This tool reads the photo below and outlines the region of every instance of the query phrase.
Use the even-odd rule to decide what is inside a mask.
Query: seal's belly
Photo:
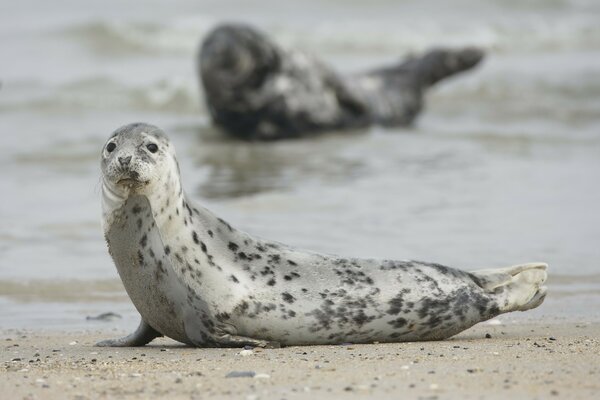
[[[185,311],[185,289],[174,274],[168,257],[165,253],[160,235],[153,218],[150,206],[146,198],[139,196],[134,196],[129,199],[118,213],[106,236],[109,247],[109,251],[114,261],[127,293],[144,320],[153,328],[164,335],[185,343],[191,343],[185,332],[183,315]]]

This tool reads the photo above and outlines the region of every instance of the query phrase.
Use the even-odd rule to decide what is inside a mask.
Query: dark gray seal
[[[355,75],[343,76],[319,61],[298,51],[284,50],[261,32],[249,26],[238,24],[220,25],[206,36],[200,49],[198,66],[206,102],[214,123],[232,135],[246,139],[270,140],[302,136],[312,132],[358,128],[374,124],[388,126],[409,125],[423,108],[424,94],[429,87],[443,79],[472,68],[480,62],[484,53],[477,48],[451,49],[436,49],[419,56],[411,57],[397,65],[376,69]]]
[[[236,229],[204,208],[195,206],[184,193],[174,147],[165,134],[157,127],[140,123],[123,126],[111,136],[102,152],[103,226],[108,247],[127,292],[143,319],[138,330],[128,337],[98,343],[103,346],[142,346],[161,334],[193,346],[266,346],[269,342],[283,345],[384,342],[444,339],[485,320],[506,312],[527,310],[541,304],[545,296],[546,264],[534,263],[499,269],[468,272],[426,262],[344,258],[295,249],[280,243],[258,238]]]

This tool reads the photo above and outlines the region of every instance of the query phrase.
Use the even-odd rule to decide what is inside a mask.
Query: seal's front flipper
[[[214,342],[216,346],[221,347],[241,347],[248,346],[266,348],[279,348],[280,344],[277,342],[271,342],[263,340],[254,339],[246,337],[227,334],[214,338]]]
[[[163,335],[159,333],[142,320],[136,331],[129,335],[121,338],[104,340],[96,343],[96,346],[105,347],[134,347],[143,346],[150,342],[154,339]]]

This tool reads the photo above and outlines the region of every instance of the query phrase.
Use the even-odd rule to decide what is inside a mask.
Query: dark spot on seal
[[[387,313],[391,315],[395,315],[399,314],[402,310],[404,301],[403,296],[406,294],[410,293],[410,289],[406,288],[406,289],[401,290],[399,294],[392,298],[388,303],[390,307],[387,311]]]
[[[398,318],[390,321],[387,323],[397,329],[403,327],[407,324],[407,320],[405,318],[400,317]]]
[[[279,254],[270,254],[268,257],[268,263],[279,263],[281,260],[281,258]]]
[[[212,238],[214,235],[213,231],[212,230],[208,230],[207,232],[210,237]]]
[[[229,313],[225,312],[221,312],[223,313],[217,313],[215,316],[218,321],[222,322],[230,319],[230,317]]]
[[[185,270],[190,273],[192,273],[193,269],[191,265],[187,262],[186,261],[186,265]],[[201,273],[197,274],[199,276],[197,277],[201,277]],[[196,271],[199,272],[201,271]]]
[[[232,274],[233,275],[230,275],[231,282],[232,281],[235,283],[239,283],[239,281],[236,276]]]
[[[364,311],[364,310],[361,309],[357,311],[356,315],[353,316],[352,319],[357,325],[361,326],[371,321],[376,318],[373,316],[367,316]]]
[[[138,230],[142,228],[142,225],[143,223],[141,218],[138,218],[136,222],[137,222],[137,226]]]
[[[169,255],[171,251],[170,247],[167,244],[164,249],[165,255]]]
[[[142,211],[142,209],[137,203],[132,209],[133,214],[137,214]]]
[[[206,244],[202,241],[200,242],[201,250],[205,253],[207,253],[207,248]]]
[[[284,301],[290,304],[294,303],[296,299],[294,299],[296,298],[287,292],[283,292],[285,293],[282,293],[282,297]]]
[[[193,231],[192,233],[192,237],[195,244],[199,244],[199,241],[198,236],[196,231]]]
[[[271,278],[267,283],[267,285],[272,286],[273,286],[277,283],[276,282],[274,278]]]
[[[247,301],[243,300],[241,302],[237,304],[233,311],[235,314],[239,315],[243,315],[248,311],[249,307],[249,305]]]
[[[137,252],[138,260],[138,262],[140,266],[144,266],[144,258],[142,253],[139,249]]]
[[[294,278],[298,278],[301,276],[298,273],[294,272],[291,273],[287,275],[284,275],[284,279],[287,281],[290,281],[294,279]]]
[[[287,260],[288,264],[289,264],[293,266],[297,266],[297,263],[291,260]]]
[[[236,243],[230,242],[228,244],[228,249],[232,251],[232,252],[236,252],[239,248],[239,247]]]
[[[233,229],[230,224],[223,220],[224,219],[218,218],[216,219],[222,224],[226,226],[230,232],[233,232]]]
[[[163,266],[163,264],[162,260],[158,260],[157,263],[158,270],[162,273],[160,274],[166,274],[166,270]]]
[[[141,239],[140,242],[140,244],[142,248],[146,247],[147,243],[147,236],[148,235],[144,234]]]

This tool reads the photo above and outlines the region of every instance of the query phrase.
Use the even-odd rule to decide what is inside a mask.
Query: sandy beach
[[[4,330],[1,335],[3,368],[0,374],[0,389],[4,398],[21,399],[161,398],[182,399],[267,399],[332,398],[498,399],[595,398],[600,390],[600,323],[554,323],[533,323],[502,325],[480,324],[448,341],[388,344],[290,347],[279,349],[199,349],[182,346],[170,340],[160,339],[143,348],[98,348],[93,345],[97,340],[113,336],[119,332],[51,332]]]

